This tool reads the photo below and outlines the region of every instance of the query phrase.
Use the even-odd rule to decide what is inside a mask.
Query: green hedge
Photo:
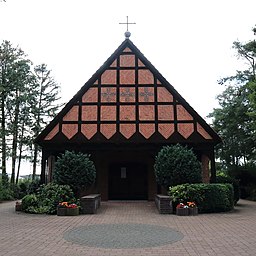
[[[218,183],[227,184],[225,183],[231,184],[233,185],[234,193],[234,204],[236,205],[240,198],[240,191],[239,180],[236,179],[229,176],[221,175],[217,175],[216,178],[216,183]]]
[[[204,213],[219,212],[223,212],[232,210],[234,206],[234,192],[232,184],[206,184],[200,183],[202,184],[184,184],[175,186],[170,188],[169,193],[175,207],[179,202],[185,202],[192,201],[196,203],[198,207],[199,212]]]

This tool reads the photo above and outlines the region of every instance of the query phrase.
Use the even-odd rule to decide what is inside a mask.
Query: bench
[[[81,197],[80,201],[81,205],[81,212],[84,214],[93,214],[97,213],[98,208],[100,207],[101,201],[101,195],[99,194],[92,194],[85,196]]]
[[[155,203],[158,210],[160,214],[169,214],[173,213],[172,202],[169,196],[165,195],[162,195],[158,194],[156,195],[155,196]]]

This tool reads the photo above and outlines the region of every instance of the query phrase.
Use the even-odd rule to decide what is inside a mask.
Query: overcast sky
[[[146,57],[204,119],[217,106],[216,95],[222,92],[224,88],[217,83],[217,79],[234,74],[236,70],[243,65],[243,60],[239,63],[232,48],[233,41],[238,40],[244,42],[253,38],[252,28],[256,23],[256,0],[231,1],[225,0],[206,1],[202,0],[185,0],[181,1],[165,0],[154,1],[150,0],[90,0],[8,0],[4,2],[0,0],[0,40],[9,40],[14,46],[19,45],[26,53],[35,65],[45,63],[52,71],[52,75],[61,87],[61,94],[64,102],[69,101],[123,41],[126,26],[118,24],[125,21],[128,14],[130,22],[136,22],[136,25],[131,25],[129,29],[132,34],[130,38]]]
[[[154,1],[146,0],[132,0],[128,1],[116,0],[95,0],[91,1],[79,0],[6,0],[6,2],[0,2],[0,40],[9,40],[14,46],[19,45],[27,54],[30,59],[36,64],[46,63],[56,81],[60,84],[63,101],[67,102],[95,72],[124,40],[125,25],[119,25],[119,22],[125,22],[128,14],[130,22],[136,22],[136,25],[130,25],[129,29],[132,34],[130,38],[146,57],[202,117],[206,117],[213,108],[217,106],[216,95],[222,91],[223,87],[217,84],[217,80],[222,77],[232,75],[239,66],[232,45],[234,40],[246,41],[253,38],[251,30],[256,23],[256,1],[249,0],[239,1],[225,1],[185,0],[181,1],[163,0]]]

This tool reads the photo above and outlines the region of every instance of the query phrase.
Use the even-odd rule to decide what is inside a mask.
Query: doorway
[[[116,163],[110,165],[109,170],[109,200],[148,200],[148,180],[147,165],[140,163]]]

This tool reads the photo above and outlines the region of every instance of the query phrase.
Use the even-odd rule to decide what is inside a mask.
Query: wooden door
[[[138,163],[125,163],[121,164],[120,163],[116,164],[112,164],[109,169],[109,200],[144,200],[148,199],[147,187],[147,183],[148,177],[146,165]]]

